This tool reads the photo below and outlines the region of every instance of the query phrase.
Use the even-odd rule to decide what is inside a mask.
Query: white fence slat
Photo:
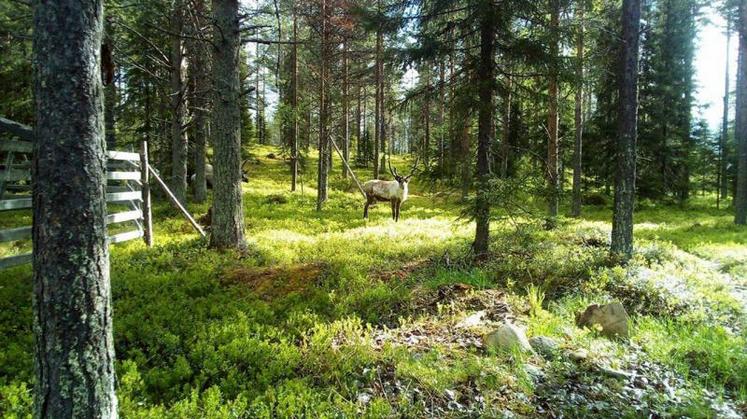
[[[140,191],[132,191],[128,192],[122,192],[106,193],[106,201],[110,202],[139,201],[142,200],[142,195]]]
[[[112,160],[116,160],[135,161],[140,162],[140,157],[138,153],[127,152],[117,151],[108,151],[107,154],[108,158]]]
[[[8,169],[10,170],[4,169],[6,170],[0,170],[0,181],[8,181],[12,182],[26,180],[31,180],[31,174],[30,170]]]
[[[33,143],[26,141],[0,141],[0,151],[4,151],[18,153],[31,153],[33,148]]]
[[[0,269],[8,268],[14,266],[23,264],[28,263],[32,261],[32,255],[33,254],[29,253],[24,254],[2,258],[0,260]]]
[[[107,224],[119,223],[133,220],[137,220],[142,218],[142,211],[138,210],[134,210],[130,211],[126,211],[107,215]]]
[[[109,237],[109,243],[112,244],[119,243],[139,238],[142,238],[144,234],[142,230],[134,230],[129,232],[121,233],[117,234]]]
[[[28,209],[32,207],[32,198],[21,198],[19,199],[12,199],[0,200],[0,211],[6,210],[23,209]]]
[[[21,227],[17,228],[9,228],[11,229],[0,230],[0,242],[6,242],[27,239],[31,238],[32,231],[32,227]]]
[[[107,171],[106,176],[107,180],[139,180],[141,176],[141,171]]]

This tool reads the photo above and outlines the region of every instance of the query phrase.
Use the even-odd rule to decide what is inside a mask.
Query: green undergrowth
[[[468,252],[474,225],[456,221],[461,205],[416,180],[398,223],[391,222],[388,204],[375,206],[368,222],[362,219],[362,201],[350,179],[342,180],[336,164],[329,201],[321,213],[315,211],[315,190],[305,183],[302,192],[288,192],[287,165],[276,149],[256,146],[244,197],[248,252],[214,252],[167,203],[158,201],[154,210],[156,246],[150,249],[135,241],[112,247],[111,268],[119,402],[122,417],[416,417],[432,415],[429,404],[480,406],[477,415],[500,416],[509,412],[540,417],[544,389],[527,371],[526,364],[539,365],[548,381],[560,387],[572,380],[597,379],[593,372],[559,358],[549,361],[516,353],[497,353],[470,346],[435,345],[416,349],[393,342],[378,344],[374,339],[380,331],[416,324],[444,325],[470,313],[422,310],[417,303],[418,295],[465,283],[472,291],[499,289],[529,336],[550,336],[560,341],[560,350],[588,349],[592,358],[621,369],[631,369],[630,353],[682,377],[687,394],[676,403],[647,396],[650,411],[708,417],[708,394],[743,406],[747,399],[747,341],[744,302],[735,297],[731,286],[744,280],[747,263],[747,230],[731,226],[728,211],[710,209],[698,201],[691,207],[643,207],[636,216],[637,256],[626,269],[608,258],[609,209],[589,206],[582,220],[560,218],[557,230],[545,231],[539,221],[495,222],[492,231],[492,257],[475,265]],[[0,412],[7,417],[27,417],[32,405],[33,351],[30,266],[1,271],[0,289]],[[574,316],[589,304],[621,300],[632,316],[632,335],[629,341],[611,340],[575,325]],[[638,416],[626,400],[609,395],[610,410]],[[0,228],[27,221],[20,215],[0,221]],[[207,213],[208,204],[189,204],[196,216]],[[303,176],[307,183],[315,178],[313,170]],[[605,384],[605,391],[616,392],[614,384]],[[442,416],[461,416],[457,409]],[[355,169],[362,178],[369,169]]]

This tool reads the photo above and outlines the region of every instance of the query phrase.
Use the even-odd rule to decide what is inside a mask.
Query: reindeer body
[[[212,189],[213,185],[213,173],[214,169],[212,164],[207,163],[205,166],[205,172],[206,184],[208,189]],[[245,172],[243,168],[246,163],[245,161],[242,165],[242,181],[247,182],[249,181],[247,173]],[[196,174],[192,174],[190,178],[190,184],[194,184],[196,178]]]

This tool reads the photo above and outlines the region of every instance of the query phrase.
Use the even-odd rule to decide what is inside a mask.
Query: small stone
[[[456,399],[456,395],[455,391],[450,389],[446,389],[445,392],[447,398],[451,401],[455,401]]]
[[[482,325],[484,322],[484,318],[486,314],[486,310],[482,310],[472,314],[461,321],[455,326],[458,328],[471,328]]]
[[[357,394],[357,400],[359,404],[366,405],[369,403],[372,398],[372,396],[368,393],[364,392]]]
[[[544,336],[536,336],[529,339],[529,342],[532,348],[538,353],[544,357],[551,357],[557,350],[559,346],[557,341],[552,338]]]
[[[532,352],[532,348],[523,329],[511,323],[508,323],[501,326],[496,330],[488,334],[483,337],[484,346],[487,348],[493,348],[499,350],[510,350],[513,348],[517,348],[523,352]]]
[[[545,375],[541,368],[532,364],[525,364],[524,367],[525,372],[533,379],[536,380],[541,378]]]
[[[636,387],[641,388],[645,388],[648,384],[648,379],[643,376],[639,376],[634,379],[633,383]]]
[[[613,368],[602,366],[599,367],[599,368],[601,372],[611,377],[621,379],[627,379],[633,376],[629,373],[625,371],[619,370]]]
[[[595,325],[601,325],[603,335],[610,337],[617,336],[626,338],[629,337],[628,324],[630,318],[621,303],[617,302],[602,305],[594,304],[587,307],[585,311],[576,318],[576,322],[579,327],[591,327]]]
[[[572,351],[570,351],[566,354],[568,354],[569,358],[577,362],[585,360],[588,358],[589,354],[587,350],[582,348]]]

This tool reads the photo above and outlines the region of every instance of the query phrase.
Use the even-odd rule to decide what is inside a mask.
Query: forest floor
[[[388,205],[378,204],[368,221],[362,220],[362,200],[351,181],[341,179],[337,162],[325,211],[316,213],[313,169],[304,176],[303,192],[288,193],[287,166],[276,148],[256,147],[244,199],[249,252],[242,254],[213,252],[166,203],[159,203],[154,212],[157,245],[150,249],[136,241],[113,247],[111,261],[119,403],[122,417],[515,417],[646,416],[745,417],[747,413],[747,229],[733,226],[730,211],[711,208],[697,198],[686,208],[642,203],[636,215],[636,256],[626,269],[615,265],[608,256],[610,210],[606,207],[585,207],[583,219],[560,218],[557,229],[544,231],[541,220],[506,218],[493,223],[491,257],[474,265],[468,252],[475,225],[459,219],[458,195],[415,181],[398,224],[390,220]],[[30,266],[0,272],[0,416],[27,417],[32,409],[33,346]],[[632,318],[630,339],[608,339],[595,330],[577,328],[574,316],[590,304],[621,301]],[[484,347],[483,336],[507,320],[522,327],[530,338],[544,337],[544,349],[534,352],[502,351]],[[28,224],[28,213],[0,219],[0,228]],[[0,255],[20,252],[23,246],[0,247]],[[207,204],[189,206],[197,216],[207,212]]]

